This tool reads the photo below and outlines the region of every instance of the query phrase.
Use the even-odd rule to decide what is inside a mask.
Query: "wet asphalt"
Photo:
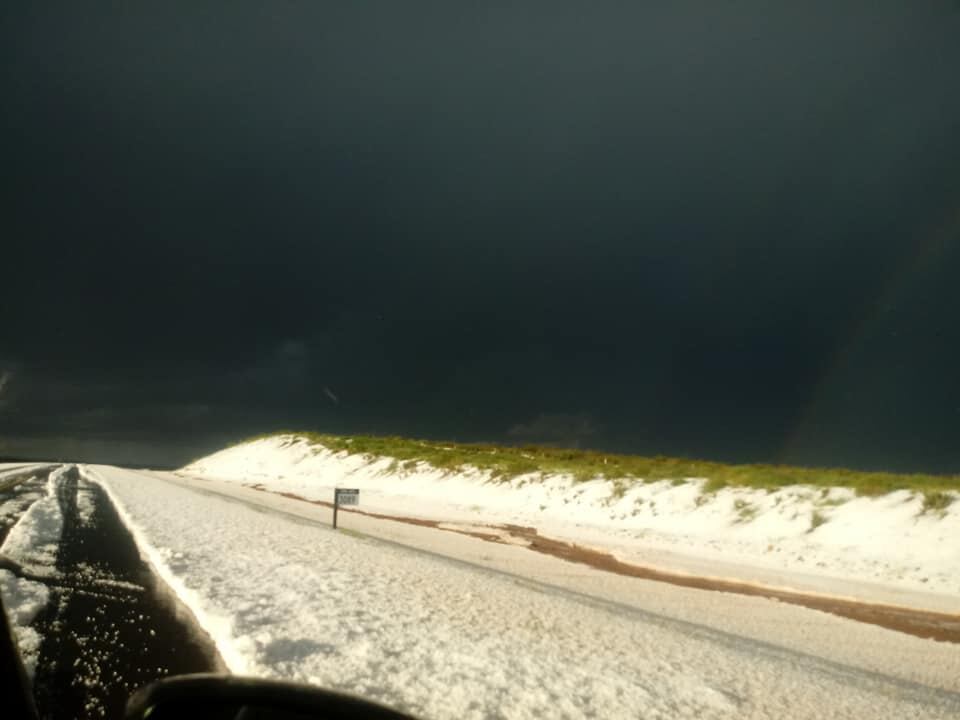
[[[126,699],[132,690],[157,678],[185,673],[223,671],[223,665],[210,638],[198,627],[192,615],[175,598],[141,558],[135,542],[101,487],[85,481],[74,471],[59,483],[57,497],[64,519],[55,577],[49,580],[50,602],[32,623],[43,637],[34,682],[34,695],[42,718],[122,718]],[[19,492],[43,491],[46,473],[34,486],[23,484]]]

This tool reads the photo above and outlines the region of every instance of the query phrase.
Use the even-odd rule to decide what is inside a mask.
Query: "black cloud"
[[[511,441],[510,429],[540,417],[587,417],[596,429],[584,442],[613,449],[716,457],[956,471],[960,386],[954,368],[960,335],[953,321],[960,199],[960,94],[955,92],[960,17],[954,4],[903,2],[853,6],[679,3],[657,8],[626,5],[391,3],[274,7],[240,1],[228,9],[184,4],[117,9],[46,5],[4,10],[2,53],[4,195],[0,370],[10,375],[0,394],[0,452],[49,452],[176,462],[243,434],[286,426]]]

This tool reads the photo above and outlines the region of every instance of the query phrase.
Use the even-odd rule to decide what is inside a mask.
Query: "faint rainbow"
[[[845,366],[855,351],[879,324],[885,308],[894,306],[933,263],[940,249],[952,238],[960,236],[960,204],[947,217],[930,231],[918,235],[913,252],[910,256],[883,286],[876,299],[863,314],[846,340],[838,344],[812,392],[808,401],[799,412],[792,430],[783,443],[779,455],[780,461],[788,461],[806,434],[818,411],[829,395],[833,380]]]

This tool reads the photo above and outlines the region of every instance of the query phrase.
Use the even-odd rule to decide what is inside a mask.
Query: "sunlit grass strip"
[[[487,471],[495,478],[505,480],[529,473],[566,474],[579,481],[601,478],[647,481],[699,478],[708,480],[704,490],[710,492],[729,486],[771,490],[790,485],[850,488],[863,495],[879,495],[898,490],[922,492],[931,499],[931,505],[939,509],[952,501],[953,495],[943,495],[949,491],[960,491],[960,476],[868,472],[836,468],[810,468],[776,465],[750,464],[739,465],[661,456],[646,457],[589,450],[567,449],[532,445],[517,446],[410,439],[394,436],[341,436],[311,432],[289,431],[260,436],[256,439],[281,435],[293,435],[330,450],[379,458],[393,458],[398,469],[410,469],[418,463],[424,463],[437,469],[453,471],[474,468]]]

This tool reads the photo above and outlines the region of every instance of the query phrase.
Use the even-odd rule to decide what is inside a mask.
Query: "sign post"
[[[359,501],[359,489],[355,489],[335,488],[333,511],[333,529],[337,529],[337,523],[338,509],[340,505],[358,505]]]

